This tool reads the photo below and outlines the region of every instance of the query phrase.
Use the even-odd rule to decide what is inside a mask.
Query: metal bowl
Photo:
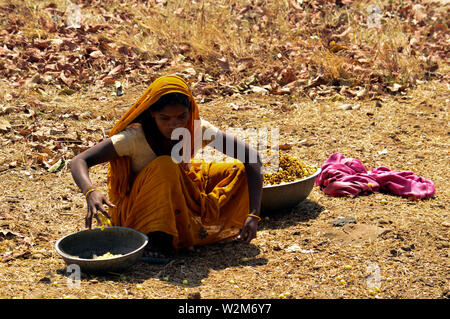
[[[263,187],[262,196],[261,209],[262,213],[269,213],[277,210],[281,210],[294,207],[308,197],[314,185],[316,178],[321,172],[321,168],[317,168],[316,172],[308,177],[291,182],[275,185],[265,186]]]
[[[98,228],[90,230],[86,230],[68,235],[58,240],[55,245],[56,250],[66,263],[67,265],[74,264],[78,265],[81,271],[87,273],[122,272],[137,262],[142,256],[144,249],[148,242],[148,237],[144,234],[136,230],[125,227],[113,226],[102,229]],[[115,255],[120,254],[121,256],[114,257],[107,259],[93,259],[93,255],[101,256],[108,252]]]

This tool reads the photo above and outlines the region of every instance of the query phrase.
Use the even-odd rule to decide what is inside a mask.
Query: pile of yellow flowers
[[[122,256],[122,254],[113,254],[109,252],[106,253],[100,256],[96,256],[94,253],[93,259],[108,259],[116,257]]]
[[[279,168],[277,172],[269,174],[263,174],[263,186],[275,185],[283,183],[295,181],[309,176],[315,173],[318,169],[298,159],[287,154],[280,154],[279,161]]]

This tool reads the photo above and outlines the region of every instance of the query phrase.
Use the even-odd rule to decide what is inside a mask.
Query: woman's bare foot
[[[147,234],[149,241],[143,252],[143,257],[160,258],[169,258],[173,256],[174,252],[172,241],[172,236],[163,232],[152,232]]]

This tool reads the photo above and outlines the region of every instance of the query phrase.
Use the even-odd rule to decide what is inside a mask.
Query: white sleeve
[[[111,139],[113,145],[116,151],[119,156],[131,156],[134,154],[136,142],[136,138],[138,137],[138,129],[134,127],[128,127],[127,129],[112,136]]]
[[[202,139],[202,147],[204,147],[214,141],[216,136],[219,131],[219,129],[208,121],[201,119]]]

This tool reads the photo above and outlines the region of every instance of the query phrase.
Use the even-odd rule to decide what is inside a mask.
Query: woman
[[[99,212],[111,220],[113,226],[121,226],[133,228],[147,234],[150,240],[146,252],[148,256],[163,257],[178,249],[213,243],[238,236],[245,244],[255,238],[259,219],[262,188],[261,162],[256,150],[237,138],[221,131],[206,121],[200,120],[198,107],[186,82],[175,74],[156,79],[129,110],[124,114],[111,131],[107,139],[73,158],[71,165],[72,176],[86,197],[88,210],[85,220],[86,227],[91,228],[93,216],[100,223]],[[196,162],[191,159],[199,148],[195,142],[200,134],[204,134],[208,130],[216,133],[211,146],[225,154],[237,159],[238,149],[245,149],[245,159],[240,161],[217,163]],[[92,184],[88,171],[90,167],[109,161],[108,178],[108,198]],[[184,136],[181,142],[170,138],[179,130],[191,133],[188,137]],[[174,150],[180,143],[184,146],[178,154]],[[249,161],[253,158],[258,158],[254,164]],[[202,141],[202,147],[210,141]],[[180,163],[180,155],[185,160]],[[109,206],[108,213],[104,205]]]

